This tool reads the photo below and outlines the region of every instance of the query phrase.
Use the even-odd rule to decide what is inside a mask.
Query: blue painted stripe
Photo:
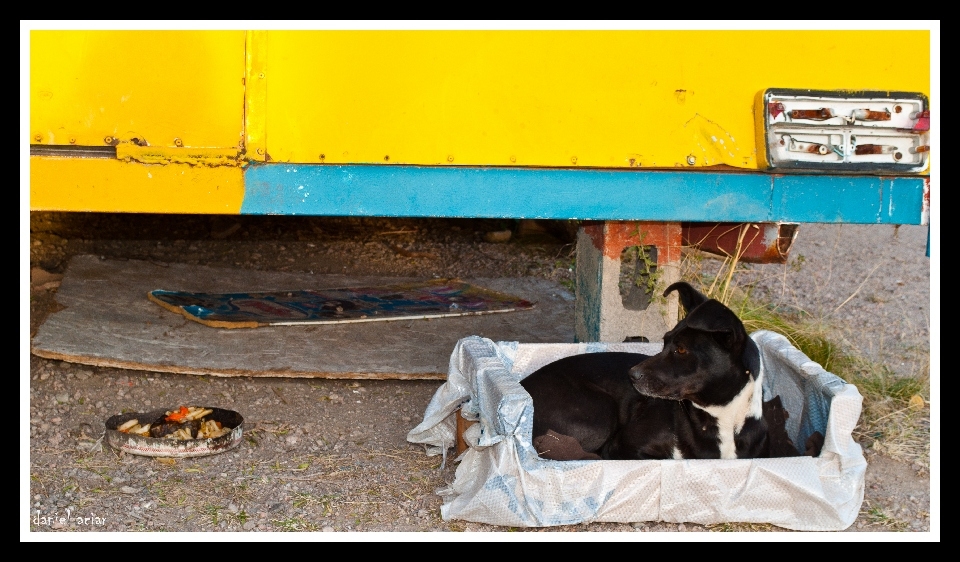
[[[449,217],[683,221],[769,221],[920,224],[924,181],[923,177],[896,178],[814,175],[774,175],[759,173],[569,169],[429,167],[397,165],[305,165],[271,163],[250,165],[245,171],[245,197],[240,213],[335,216]]]
[[[781,215],[804,217],[795,222],[920,224],[924,182],[923,178],[895,178],[828,176],[780,176],[775,181],[776,199],[779,203]]]

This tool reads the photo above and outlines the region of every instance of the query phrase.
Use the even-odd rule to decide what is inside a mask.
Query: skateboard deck
[[[469,284],[457,279],[439,279],[428,281],[369,287],[354,287],[327,289],[232,293],[200,293],[155,289],[148,293],[148,299],[169,310],[183,315],[189,319],[211,327],[226,328],[252,328],[266,326],[309,324],[329,324],[450,317],[508,312],[534,308],[535,303],[510,295]]]

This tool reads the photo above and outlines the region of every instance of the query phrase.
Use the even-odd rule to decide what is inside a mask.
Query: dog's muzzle
[[[632,368],[627,372],[632,385],[637,392],[645,396],[668,400],[679,400],[680,398],[675,389],[666,387],[663,381],[655,374],[648,373],[643,369],[643,365],[639,365]]]

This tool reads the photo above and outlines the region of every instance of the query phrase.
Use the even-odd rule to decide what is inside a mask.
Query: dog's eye
[[[675,349],[675,352],[679,354],[685,354],[688,352],[687,351],[683,345],[678,344]]]

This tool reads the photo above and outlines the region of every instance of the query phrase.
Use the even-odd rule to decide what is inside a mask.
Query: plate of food
[[[141,412],[131,412],[115,415],[106,420],[105,439],[108,445],[126,453],[156,457],[193,457],[210,455],[233,449],[241,443],[243,431],[243,417],[236,411],[213,407],[181,405],[175,408]]]

